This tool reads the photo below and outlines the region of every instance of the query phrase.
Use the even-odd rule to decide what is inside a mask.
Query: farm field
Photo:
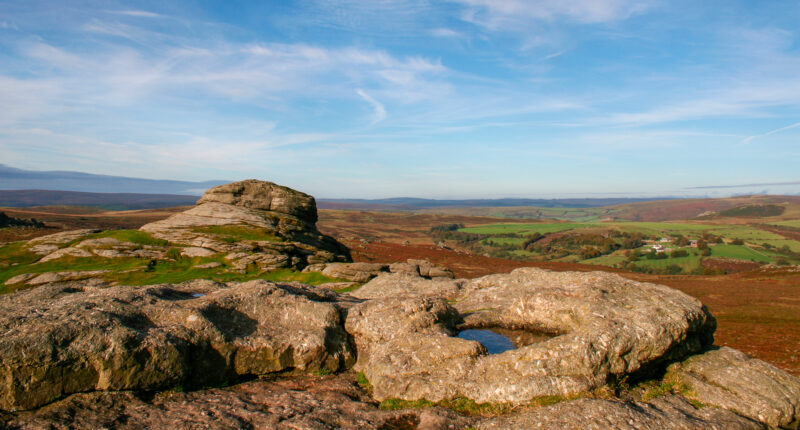
[[[683,273],[701,274],[710,270],[724,270],[719,262],[712,264],[714,259],[726,259],[763,264],[800,264],[800,240],[775,228],[765,230],[764,225],[735,222],[710,221],[635,222],[629,221],[605,222],[511,222],[451,227],[452,232],[436,232],[436,238],[448,240],[455,246],[498,257],[538,261],[560,261],[626,268],[630,270],[672,274]],[[704,256],[697,248],[688,247],[690,241],[704,238],[716,240]],[[653,243],[662,244],[667,253],[660,258],[649,254]],[[668,257],[669,251],[683,249],[689,255]],[[684,238],[681,245],[673,244],[680,236]],[[634,238],[636,242],[631,246],[630,238]]]

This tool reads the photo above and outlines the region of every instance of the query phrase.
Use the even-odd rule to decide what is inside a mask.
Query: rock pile
[[[162,220],[142,226],[141,230],[173,243],[197,248],[192,252],[200,252],[204,249],[213,252],[224,252],[235,267],[243,268],[253,264],[265,270],[286,267],[301,269],[310,264],[350,261],[349,249],[333,239],[320,233],[315,226],[317,220],[316,203],[312,196],[269,182],[254,180],[245,180],[215,187],[207,191],[194,208]],[[254,234],[253,239],[225,241],[223,235],[214,232],[225,231],[214,227],[240,227]]]

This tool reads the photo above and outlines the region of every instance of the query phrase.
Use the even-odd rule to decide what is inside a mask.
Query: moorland
[[[717,344],[730,345],[800,376],[800,269],[800,201],[797,197],[753,196],[723,199],[671,200],[586,208],[479,208],[471,207],[423,208],[413,211],[319,209],[319,229],[350,247],[354,262],[378,262],[426,259],[450,269],[458,277],[475,277],[529,266],[560,270],[600,270],[619,273],[628,278],[669,285],[702,300],[718,318]],[[98,237],[114,237],[144,244],[159,242],[136,228],[180,212],[186,207],[127,211],[111,211],[89,207],[47,206],[0,209],[12,218],[43,220],[45,227],[14,226],[0,229],[0,241],[7,243],[0,251],[6,257],[14,252],[14,241],[85,227],[111,231],[93,234]],[[41,264],[40,272],[58,269],[49,266],[80,263],[81,270],[111,270],[128,283],[176,282],[199,276],[220,280],[264,278],[256,272],[230,276],[217,268],[189,269],[220,262],[218,256],[186,257],[145,271],[142,261],[116,259],[110,268],[107,262],[62,260]],[[310,283],[330,282],[330,278],[282,269],[269,273],[268,280],[298,280]],[[19,272],[19,265],[0,268],[2,282]],[[33,256],[17,256],[17,263],[32,263]],[[589,247],[602,255],[580,254]],[[237,235],[226,231],[228,240],[236,240]],[[653,245],[660,245],[664,252],[654,252]]]

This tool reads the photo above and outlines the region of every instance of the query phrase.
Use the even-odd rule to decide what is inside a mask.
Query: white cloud
[[[465,17],[468,21],[481,25],[493,30],[507,29],[512,28],[516,29],[532,21],[542,21],[547,22],[564,19],[581,23],[605,23],[625,19],[635,14],[641,13],[650,7],[650,2],[633,0],[541,0],[537,1],[517,0],[453,0],[468,7]]]
[[[771,135],[792,129],[800,127],[800,122],[798,122],[787,126],[772,130],[762,134],[750,136],[742,140],[739,144],[747,144],[758,138],[766,137]]]
[[[448,38],[460,38],[465,37],[460,33],[448,28],[437,28],[430,31],[430,34],[437,37]]]
[[[372,106],[373,110],[372,123],[375,124],[383,120],[387,117],[387,113],[384,105],[379,102],[365,92],[360,88],[356,90],[357,94]]]

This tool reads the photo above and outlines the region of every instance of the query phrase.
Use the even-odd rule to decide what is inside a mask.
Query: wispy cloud
[[[785,131],[796,128],[800,127],[800,122],[798,122],[787,126],[772,130],[762,134],[749,136],[741,141],[740,144],[744,145],[749,143],[756,139],[768,136]]]
[[[372,124],[375,124],[385,119],[387,115],[384,105],[379,102],[365,92],[360,88],[356,90],[357,94],[372,106],[373,110],[372,120]]]
[[[599,23],[617,21],[645,11],[651,6],[648,1],[625,0],[542,0],[538,1],[512,0],[497,1],[491,0],[454,0],[470,8],[467,13],[466,19],[494,30],[511,27],[517,29],[526,22],[537,21],[552,21],[558,19],[565,19],[581,23]]]
[[[135,17],[154,18],[163,18],[167,16],[153,12],[138,10],[118,10],[116,11],[108,11],[111,13]]]

